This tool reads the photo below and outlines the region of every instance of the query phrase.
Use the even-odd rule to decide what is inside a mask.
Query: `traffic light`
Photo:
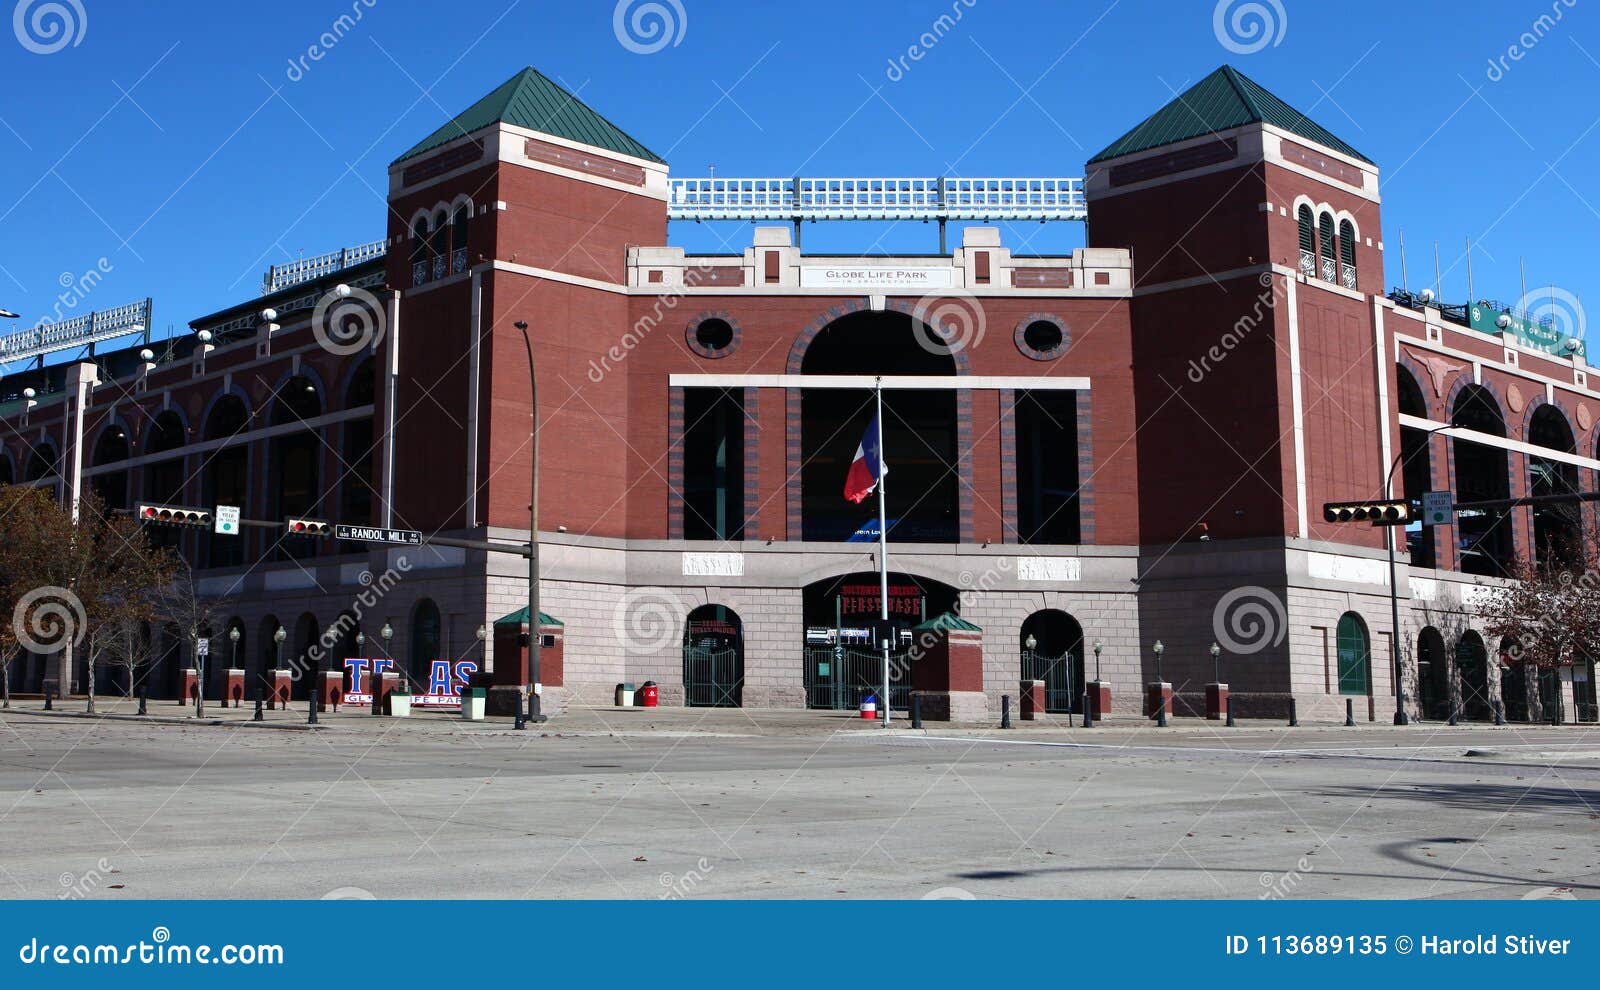
[[[332,535],[332,524],[324,520],[301,518],[291,518],[286,521],[286,530],[288,535],[297,536],[320,537]]]
[[[138,503],[135,510],[136,518],[142,523],[165,525],[202,527],[209,528],[212,524],[212,512],[202,509],[146,503]]]
[[[1341,503],[1327,503],[1324,507],[1324,518],[1328,523],[1369,522],[1375,526],[1407,525],[1415,520],[1411,503],[1407,498],[1406,499],[1375,500]]]

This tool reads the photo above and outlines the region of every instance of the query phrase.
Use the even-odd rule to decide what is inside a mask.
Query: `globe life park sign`
[[[480,667],[478,661],[468,660],[449,661],[440,659],[430,662],[426,693],[412,696],[412,706],[420,708],[448,708],[461,706],[460,693]],[[369,705],[372,701],[371,678],[396,668],[391,658],[348,658],[343,663],[349,688],[343,695],[343,703],[353,705]]]
[[[953,269],[946,267],[903,267],[848,265],[803,267],[800,271],[800,283],[803,288],[874,290],[888,291],[946,289],[953,286]]]

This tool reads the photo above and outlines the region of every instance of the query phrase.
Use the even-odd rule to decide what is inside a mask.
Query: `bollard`
[[[513,728],[518,731],[525,730],[526,724],[523,708],[523,698],[520,690],[515,693],[516,702],[515,705]]]
[[[253,720],[258,722],[264,720],[263,708],[264,698],[264,690],[259,684],[256,690]]]
[[[1009,695],[1002,695],[1002,712],[1001,729],[1011,729],[1012,727],[1010,712],[1010,699]]]
[[[141,684],[139,692],[139,701],[137,714],[141,716],[147,715],[147,706],[148,684]]]
[[[1499,726],[1503,726],[1506,724],[1501,703],[1497,700],[1491,703],[1494,717],[1494,725]]]
[[[912,722],[911,727],[919,730],[923,728],[921,708],[921,696],[914,692],[912,698],[911,706],[912,710]]]
[[[1288,723],[1289,727],[1298,727],[1297,709],[1296,700],[1292,696],[1289,700],[1289,719]]]
[[[1083,728],[1092,728],[1094,725],[1094,720],[1093,713],[1090,706],[1090,697],[1089,693],[1086,689],[1082,695]]]
[[[1353,712],[1353,698],[1346,698],[1346,717],[1344,725],[1347,727],[1354,727],[1356,724]]]
[[[310,687],[311,689],[308,695],[308,712],[307,725],[318,725],[318,711],[320,704],[320,699],[317,693],[317,686],[314,682]]]
[[[1458,725],[1458,707],[1452,703],[1447,724],[1453,727]]]
[[[44,710],[49,711],[53,710],[52,699],[52,686],[47,684],[44,691]]]
[[[1230,694],[1227,700],[1225,725],[1228,727],[1236,727],[1233,695]]]

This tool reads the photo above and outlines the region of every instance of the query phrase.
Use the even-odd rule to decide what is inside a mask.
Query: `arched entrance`
[[[1581,507],[1577,502],[1537,505],[1533,509],[1533,556],[1541,565],[1572,567],[1581,561]],[[1528,488],[1531,496],[1570,495],[1580,492],[1579,469],[1569,463],[1531,454],[1527,459],[1529,475]],[[1576,447],[1571,427],[1558,407],[1546,403],[1535,409],[1528,427],[1528,442],[1536,446],[1568,454],[1576,454]]]
[[[1501,671],[1501,704],[1505,719],[1510,722],[1529,722],[1533,720],[1533,708],[1530,704],[1529,686],[1531,670],[1519,660],[1520,648],[1516,642],[1508,638],[1500,643],[1499,660]]]
[[[687,617],[683,646],[685,701],[689,707],[742,707],[743,664],[742,622],[736,611],[721,605],[709,604],[693,609]]]
[[[1410,427],[1401,427],[1400,435],[1403,466],[1401,472],[1403,487],[1406,497],[1417,500],[1433,488],[1430,444],[1431,438],[1425,431]],[[1415,377],[1402,365],[1396,368],[1399,413],[1428,419],[1427,401]],[[1418,526],[1406,529],[1406,538],[1412,565],[1419,567],[1435,567],[1437,558],[1434,526]]]
[[[1430,626],[1423,629],[1419,635],[1417,646],[1419,705],[1422,719],[1444,721],[1448,719],[1451,703],[1450,683],[1451,679],[1450,663],[1443,636],[1436,628]]]
[[[1459,672],[1461,701],[1460,716],[1464,720],[1490,721],[1493,713],[1488,688],[1487,656],[1485,644],[1478,633],[1470,631],[1463,635],[1457,647],[1456,664]]]
[[[857,572],[813,583],[804,590],[803,611],[805,626],[803,657],[807,704],[809,708],[847,710],[856,709],[867,694],[882,695],[884,654],[872,648],[871,625],[880,620],[880,578],[876,572]],[[889,618],[898,631],[898,648],[890,653],[890,704],[897,709],[910,708],[912,628],[929,618],[959,609],[956,589],[937,581],[903,573],[889,572]]]
[[[1083,635],[1081,625],[1066,612],[1054,609],[1036,611],[1026,619],[1021,628],[1021,680],[1039,680],[1045,682],[1046,710],[1052,713],[1080,713],[1082,706],[1082,695],[1085,689]]]
[[[884,459],[889,469],[887,513],[890,539],[903,542],[956,542],[959,538],[958,421],[955,391],[884,391]],[[874,417],[873,394],[868,390],[806,389],[801,396],[802,459],[801,463],[802,533],[805,541],[875,541],[878,513],[874,497],[856,505],[843,497],[844,482],[857,447]],[[892,311],[852,313],[831,323],[816,335],[805,352],[800,371],[808,375],[956,375],[959,370],[950,346],[938,346],[939,335],[911,315]]]

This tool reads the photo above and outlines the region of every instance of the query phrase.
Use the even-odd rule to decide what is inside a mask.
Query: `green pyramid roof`
[[[565,89],[529,66],[524,69],[400,156],[396,161],[403,161],[495,123],[507,123],[590,146],[664,164],[663,160]]]
[[[493,623],[493,625],[514,624],[521,626],[527,626],[528,607],[523,608],[500,618]],[[561,626],[565,623],[552,617],[541,610],[540,614],[541,626]]]
[[[981,628],[953,613],[947,611],[914,627],[914,631],[960,631],[981,632]]]
[[[1196,138],[1252,123],[1270,124],[1369,164],[1375,164],[1371,160],[1318,124],[1230,66],[1225,65],[1198,82],[1091,159],[1091,163]]]

